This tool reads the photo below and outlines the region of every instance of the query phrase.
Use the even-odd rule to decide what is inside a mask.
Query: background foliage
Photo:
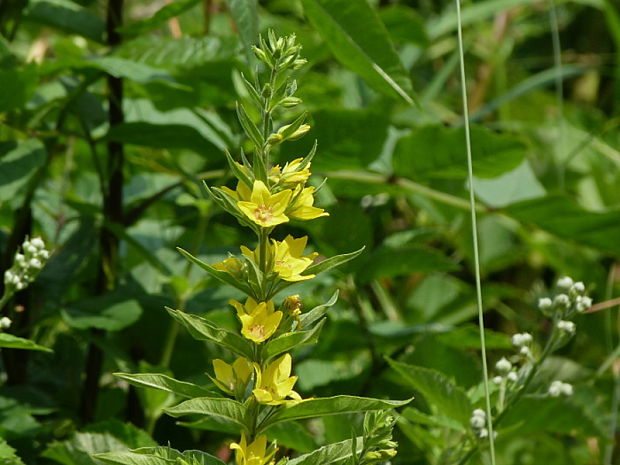
[[[228,434],[210,422],[177,424],[162,411],[176,400],[170,392],[136,389],[110,375],[114,372],[157,372],[208,386],[208,360],[227,355],[189,338],[165,312],[164,305],[203,315],[219,324],[236,324],[226,301],[240,295],[203,275],[173,249],[180,245],[211,264],[253,239],[206,197],[201,181],[224,184],[230,177],[223,152],[245,147],[235,115],[236,93],[244,94],[239,74],[253,65],[247,47],[269,26],[282,35],[296,32],[310,65],[297,81],[313,127],[310,137],[281,147],[281,161],[308,152],[316,137],[320,153],[313,164],[317,186],[327,176],[319,201],[332,215],[290,233],[309,235],[318,252],[327,256],[367,247],[364,254],[343,268],[297,287],[307,309],[325,301],[339,288],[340,300],[330,309],[319,346],[307,346],[296,356],[301,396],[340,393],[402,399],[417,394],[415,405],[403,411],[398,423],[399,454],[393,464],[445,463],[436,453],[443,440],[432,427],[467,428],[470,398],[452,393],[476,390],[481,378],[475,310],[454,6],[451,1],[282,0],[128,1],[15,0],[0,3],[0,269],[9,269],[17,247],[27,235],[41,235],[54,253],[36,282],[3,309],[14,322],[9,332],[53,349],[53,353],[2,349],[3,382],[0,392],[0,463],[80,465],[98,463],[89,453],[166,444],[182,449],[203,449],[226,458]],[[550,330],[533,304],[560,275],[585,281],[597,303],[618,296],[620,241],[620,10],[612,0],[557,1],[554,18],[550,2],[530,0],[483,0],[464,3],[463,13],[477,196],[480,220],[483,290],[492,362],[511,352],[509,334],[524,330],[542,336]],[[579,317],[577,336],[543,367],[540,383],[558,378],[576,385],[571,399],[524,399],[505,420],[497,440],[499,463],[526,464],[620,463],[612,456],[619,391],[617,310],[612,307]],[[344,415],[278,431],[280,444],[301,452],[351,437],[352,419]],[[553,47],[554,19],[560,30],[561,55]],[[413,372],[385,361],[385,355],[417,368]]]

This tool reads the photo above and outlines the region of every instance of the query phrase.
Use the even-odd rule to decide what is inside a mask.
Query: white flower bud
[[[492,378],[492,382],[497,385],[501,385],[503,381],[504,378],[501,376],[496,376]]]
[[[514,371],[510,371],[512,372],[508,373],[507,378],[510,382],[516,382],[518,379],[518,374]]]
[[[495,366],[496,370],[501,374],[504,375],[508,373],[512,369],[512,365],[510,361],[503,357],[503,358],[498,361]]]
[[[47,260],[49,257],[49,253],[47,250],[43,249],[38,252],[38,258],[42,259],[43,260]]]
[[[486,422],[485,418],[478,416],[472,416],[470,420],[470,424],[474,429],[478,429],[483,428],[486,424]]]
[[[5,284],[12,283],[13,277],[14,276],[12,272],[10,270],[6,270],[4,274],[4,280]]]
[[[558,287],[564,289],[568,290],[573,284],[574,283],[572,279],[570,277],[566,276],[559,279],[558,278],[557,285]]]
[[[478,431],[478,437],[481,439],[487,438],[488,436],[488,430],[485,428],[483,428]]]
[[[38,249],[33,245],[29,243],[28,242],[27,246],[25,242],[23,248],[28,254],[32,254],[30,255],[37,253]]]
[[[521,333],[521,338],[523,342],[524,345],[529,345],[532,341],[533,339],[531,334],[526,332],[527,333]]]
[[[25,263],[25,257],[23,254],[17,253],[15,256],[15,261],[20,265],[24,265]]]
[[[40,269],[42,266],[42,265],[41,261],[35,258],[32,258],[29,262],[29,266],[36,269]]]
[[[547,297],[543,298],[538,299],[538,308],[541,310],[546,310],[552,307],[553,303],[551,299]]]
[[[22,290],[26,288],[26,283],[20,281],[16,283],[15,284],[15,285],[18,290]]]
[[[38,237],[36,237],[31,240],[31,244],[38,249],[44,249],[45,245],[42,239]]]
[[[519,351],[521,355],[526,356],[532,355],[531,354],[531,352],[529,348],[530,347],[524,346],[522,347],[521,347],[520,351]]]
[[[8,329],[11,326],[12,322],[7,316],[0,318],[0,328],[4,329]]]
[[[483,417],[481,418],[486,418],[486,412],[482,409],[476,409],[472,412],[472,416]]]
[[[554,305],[559,307],[568,308],[570,304],[570,300],[567,294],[559,294],[557,295],[556,295],[553,301]]]
[[[575,333],[576,327],[575,323],[571,321],[570,321],[561,320],[557,322],[557,328],[561,331],[571,335]]]
[[[576,308],[578,312],[583,312],[589,309],[592,305],[592,300],[590,297],[586,296],[578,296],[576,300]]]
[[[585,286],[583,282],[578,282],[574,283],[570,290],[575,293],[581,295],[579,294],[583,294],[585,291]]]
[[[521,347],[529,344],[532,342],[532,338],[531,334],[527,333],[517,333],[513,335],[511,339],[513,346],[517,347]]]
[[[559,397],[562,395],[569,396],[573,394],[573,387],[571,384],[562,382],[555,379],[551,384],[548,390],[548,394],[553,397]]]

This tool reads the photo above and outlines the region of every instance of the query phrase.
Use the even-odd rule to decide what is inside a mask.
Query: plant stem
[[[460,0],[455,0],[457,10],[458,36],[458,40],[460,59],[460,72],[465,133],[467,157],[471,221],[475,276],[479,329],[481,349],[485,397],[491,465],[495,465],[496,461],[495,455],[494,436],[492,413],[489,386],[485,336],[481,281],[480,265],[478,245],[478,240],[476,206],[473,183],[474,183],[471,141],[470,133],[465,70],[461,17]]]

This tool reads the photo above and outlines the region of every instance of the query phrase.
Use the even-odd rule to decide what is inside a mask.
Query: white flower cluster
[[[30,240],[26,239],[22,245],[22,254],[18,251],[15,256],[13,266],[4,273],[4,281],[6,292],[13,292],[23,290],[33,281],[44,266],[49,257],[49,253],[45,248],[45,244],[41,238],[37,237]]]
[[[558,380],[554,380],[551,384],[548,390],[548,394],[553,397],[567,396],[571,396],[573,393],[573,387],[571,384],[567,383]]]
[[[475,435],[480,439],[488,437],[488,430],[486,427],[487,421],[486,416],[486,412],[481,409],[475,409],[472,413],[470,420],[470,425],[473,430]]]
[[[495,376],[492,381],[496,384],[499,385],[503,383],[504,379],[506,379],[511,382],[516,382],[518,378],[517,372],[512,369],[513,367],[512,363],[504,357],[498,361],[495,366],[496,371],[501,374],[499,376]]]
[[[513,346],[519,349],[520,354],[527,357],[531,355],[531,351],[530,346],[533,340],[533,336],[529,333],[526,332],[522,333],[517,333],[513,335],[511,339]]]
[[[570,336],[574,334],[576,330],[576,326],[574,322],[566,320],[559,320],[556,324],[558,330],[565,335]]]
[[[592,306],[592,299],[585,295],[586,289],[583,282],[574,282],[572,278],[566,276],[559,279],[556,284],[558,288],[561,292],[556,295],[552,299],[548,297],[540,298],[538,302],[539,309],[546,315],[550,316],[554,313],[559,313],[562,318],[567,317],[571,315],[575,312],[582,313],[587,310]]]

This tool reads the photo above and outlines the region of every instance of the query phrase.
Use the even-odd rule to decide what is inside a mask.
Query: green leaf
[[[124,465],[180,465],[179,459],[185,459],[192,465],[225,465],[224,462],[213,456],[204,452],[195,450],[189,450],[182,453],[169,447],[160,446],[156,447],[145,447],[129,451],[98,454],[94,457],[106,463]]]
[[[237,334],[215,325],[200,316],[186,313],[166,307],[167,311],[180,323],[184,325],[195,339],[213,342],[222,346],[238,354],[253,359],[253,347],[251,342]]]
[[[402,5],[393,4],[379,9],[379,15],[390,35],[393,40],[397,41],[408,42],[423,46],[428,45],[429,41],[424,20],[421,15],[417,14],[413,8]]]
[[[303,328],[310,326],[320,319],[325,315],[329,308],[335,304],[338,298],[339,294],[339,290],[336,290],[330,299],[325,303],[317,306],[313,308],[309,311],[304,313],[300,316],[301,326]]]
[[[15,336],[11,334],[5,333],[0,333],[0,347],[3,348],[21,349],[28,350],[34,350],[48,352],[53,352],[52,350],[46,347],[37,344],[33,341]]]
[[[142,313],[142,309],[140,305],[136,300],[127,298],[117,294],[108,294],[103,296],[86,299],[71,305],[61,310],[62,316],[69,326],[78,329],[88,329],[92,328],[110,331],[118,331],[131,325],[137,321]]]
[[[442,126],[427,126],[416,130],[410,134],[401,138],[396,145],[393,157],[393,168],[396,175],[414,179],[439,178],[464,179],[467,174],[467,163],[464,147],[465,136],[462,128],[446,128]],[[525,154],[525,148],[520,140],[508,135],[498,134],[481,127],[473,126],[471,131],[474,171],[476,176],[482,178],[492,178],[514,169],[521,163]]]
[[[60,442],[52,442],[42,454],[43,457],[50,459],[65,465],[98,465],[98,461],[91,456],[95,454],[112,451],[120,451],[127,450],[127,445],[117,438],[108,433],[76,433],[68,440]]]
[[[322,328],[324,324],[325,320],[321,320],[315,327],[310,330],[304,331],[298,331],[286,333],[269,341],[263,348],[262,354],[265,361],[268,361],[283,353],[287,352],[299,346],[316,343]]]
[[[220,271],[205,263],[200,260],[181,248],[177,247],[177,250],[183,254],[186,258],[199,266],[206,271],[210,275],[222,283],[230,285],[240,290],[246,294],[252,295],[252,290],[246,285],[226,272]]]
[[[605,212],[592,212],[584,209],[565,196],[548,196],[546,197],[524,201],[510,206],[505,209],[506,213],[522,222],[532,224],[559,237],[575,241],[582,244],[590,246],[596,249],[620,255],[620,243],[618,239],[620,235],[620,210],[612,210]]]
[[[460,268],[454,261],[437,250],[426,247],[416,246],[410,246],[395,248],[382,246],[373,251],[370,255],[366,256],[363,263],[359,268],[358,275],[360,282],[365,283],[377,278],[401,276],[419,272],[444,271],[451,271]]]
[[[484,202],[488,206],[496,208],[503,207],[521,201],[544,196],[546,192],[544,188],[535,175],[528,161],[524,160],[518,167],[511,171],[492,179],[476,179],[473,184],[477,198]]]
[[[38,77],[35,67],[26,67],[24,68],[12,68],[0,69],[0,87],[2,91],[0,94],[0,112],[6,112],[21,107],[23,108],[30,99],[36,88]]]
[[[104,36],[105,24],[100,17],[92,13],[78,4],[68,0],[31,0],[25,12],[27,19],[36,22],[73,34],[80,35],[96,42],[104,43]]]
[[[473,408],[469,399],[466,394],[461,388],[450,381],[441,373],[435,370],[427,368],[414,366],[388,359],[390,366],[396,370],[401,377],[403,382],[420,392],[431,408],[442,415],[455,420],[465,427],[468,427]]]
[[[118,32],[125,35],[138,35],[148,32],[161,26],[170,19],[175,17],[188,10],[201,1],[199,0],[176,0],[165,5],[151,16],[145,19],[117,29]]]
[[[22,140],[5,142],[0,143],[0,202],[4,202],[14,198],[19,192],[24,190],[26,186],[38,168],[40,168],[45,163],[46,153],[42,143],[35,139]]]
[[[322,261],[307,268],[304,274],[318,274],[330,270],[356,258],[358,256],[365,250],[365,246],[356,251],[344,254],[337,255],[326,259]]]
[[[338,60],[362,77],[370,86],[387,95],[398,96],[411,105],[412,84],[389,38],[388,32],[374,10],[366,0],[302,0],[305,12],[312,24],[328,45]]]
[[[20,458],[15,454],[15,449],[12,448],[5,440],[0,438],[0,463],[3,465],[24,465]]]
[[[144,83],[156,82],[165,84],[177,88],[184,88],[186,87],[176,82],[167,70],[159,69],[146,64],[137,62],[117,56],[102,56],[79,62],[80,66],[90,66],[95,67],[115,77],[137,82]]]
[[[337,443],[329,444],[307,454],[302,455],[298,457],[288,461],[286,465],[322,465],[335,463],[350,458],[353,454],[354,447],[357,453],[361,453],[364,444],[363,437],[357,437],[355,441],[355,448],[354,445],[354,441],[350,439],[342,441]]]
[[[189,398],[198,397],[203,397],[213,395],[212,391],[192,383],[180,381],[160,373],[138,373],[134,374],[126,373],[114,373],[115,376],[135,386],[151,388],[173,393],[180,396]]]
[[[278,423],[294,420],[305,419],[328,415],[351,413],[378,410],[385,410],[392,409],[403,406],[409,403],[412,399],[402,401],[378,399],[341,395],[337,396],[324,398],[312,398],[295,404],[290,406],[285,406],[262,425],[263,429]]]
[[[413,423],[451,429],[462,432],[467,432],[467,429],[460,423],[450,418],[440,415],[430,415],[408,406],[402,413],[402,416]]]
[[[219,398],[201,397],[185,401],[173,407],[165,409],[165,413],[171,416],[176,417],[195,414],[219,417],[232,422],[242,427],[246,426],[245,421],[246,409],[244,405],[234,400],[226,398]]]
[[[227,0],[228,6],[238,30],[245,49],[251,55],[250,47],[257,42],[259,25],[258,8],[258,0]]]

